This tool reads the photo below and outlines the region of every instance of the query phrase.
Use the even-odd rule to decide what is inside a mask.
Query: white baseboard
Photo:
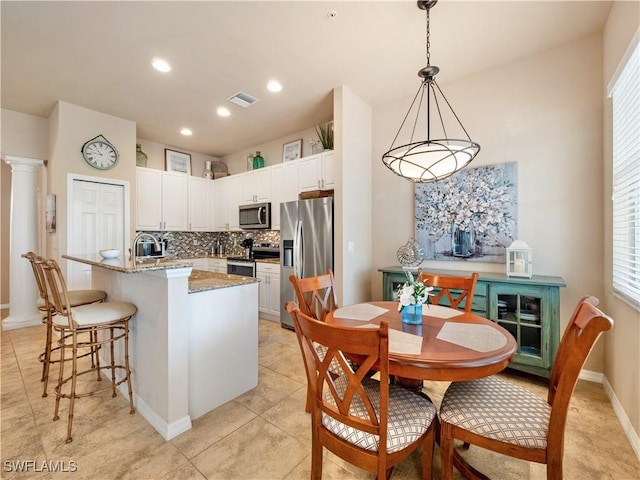
[[[191,417],[188,415],[170,424],[168,423],[140,397],[136,396],[134,391],[134,405],[137,413],[141,415],[167,441],[192,428]],[[119,392],[128,400],[129,398],[126,382],[117,387]]]
[[[625,432],[639,461],[640,459],[640,437],[631,424],[630,421],[607,379],[604,376],[603,386],[612,404],[614,410],[620,422],[622,427]]]
[[[581,371],[579,375],[579,379],[593,382],[601,384],[603,384],[604,377],[603,373],[585,370],[581,370]]]
[[[594,382],[602,384],[604,389],[610,400],[614,411],[638,459],[640,460],[640,437],[631,424],[628,417],[611,386],[604,375],[602,373],[585,370],[582,370],[579,376],[580,379]]]
[[[8,309],[10,305],[10,304],[0,304],[0,309]]]

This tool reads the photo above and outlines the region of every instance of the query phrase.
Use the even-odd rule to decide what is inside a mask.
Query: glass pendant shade
[[[429,11],[438,0],[417,2],[420,9],[426,10],[427,40],[427,66],[421,69],[418,74],[422,81],[408,111],[403,120],[390,148],[382,157],[383,162],[392,172],[414,183],[424,183],[437,181],[448,177],[468,165],[480,151],[480,145],[472,140],[448,101],[434,79],[440,68],[430,65],[429,42]],[[415,141],[414,137],[425,131],[426,126],[426,140]]]

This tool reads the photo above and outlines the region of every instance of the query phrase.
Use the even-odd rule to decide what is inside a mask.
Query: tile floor
[[[52,422],[54,397],[41,398],[40,365],[37,359],[45,332],[41,326],[1,332],[1,459],[0,479],[48,479],[59,478],[105,480],[118,478],[147,479],[308,479],[310,475],[310,420],[304,409],[306,382],[294,333],[283,329],[278,324],[260,320],[259,385],[255,389],[195,420],[193,429],[167,442],[138,414],[129,415],[127,402],[121,395],[114,399],[107,393],[77,400],[72,444],[65,443],[67,401],[62,402],[60,422]],[[566,479],[640,479],[640,465],[626,438],[601,385],[580,380],[573,398],[567,426],[564,470]],[[545,467],[473,448],[464,454],[472,464],[494,479],[545,479]],[[323,479],[367,479],[373,476],[350,465],[333,455],[325,452]],[[413,479],[422,478],[418,452],[400,465],[393,474],[393,479]],[[447,384],[442,382],[428,382],[425,389],[438,405]],[[544,385],[510,375],[513,379],[543,396],[545,391]],[[13,471],[17,461],[34,461],[37,468],[24,472]],[[438,452],[435,448],[433,478],[440,478]],[[76,469],[73,473],[47,471],[46,465],[68,470]]]

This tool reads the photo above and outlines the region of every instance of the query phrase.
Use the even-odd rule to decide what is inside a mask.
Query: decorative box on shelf
[[[531,278],[533,274],[532,267],[532,249],[524,241],[516,240],[506,249],[506,272],[509,277],[520,277]]]

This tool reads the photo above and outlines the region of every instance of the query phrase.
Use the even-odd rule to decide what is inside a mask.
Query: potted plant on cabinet
[[[333,148],[334,133],[333,130],[333,122],[324,122],[315,126],[315,130],[318,136],[320,142],[325,150],[332,150]]]

